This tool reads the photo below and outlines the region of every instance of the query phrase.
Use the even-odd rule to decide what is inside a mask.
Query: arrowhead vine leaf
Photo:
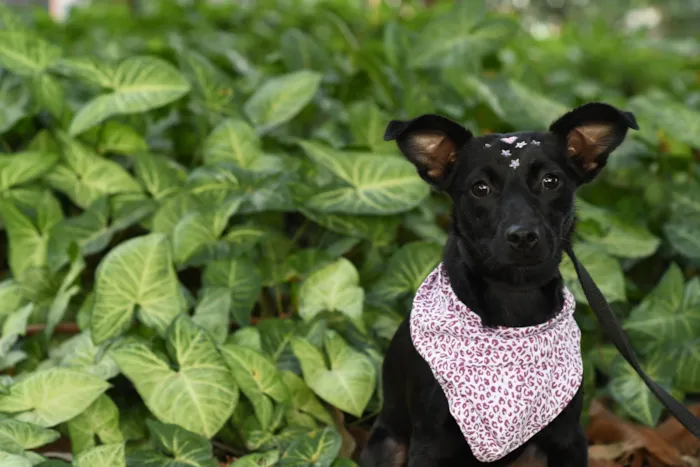
[[[294,353],[300,361],[305,381],[309,386],[320,398],[337,407],[357,417],[361,416],[372,394],[376,378],[375,369],[368,357],[353,349],[337,334],[329,332],[324,339],[324,347],[330,368],[326,364],[324,356],[321,351],[308,342],[300,338],[294,338],[291,343]]]
[[[121,370],[133,383],[147,406],[159,420],[165,423],[177,424],[188,430],[209,438],[215,435],[232,413],[238,399],[238,389],[230,372],[212,340],[203,329],[194,324],[188,316],[180,315],[169,328],[166,335],[169,357],[177,367],[177,371],[173,370],[167,362],[141,342],[127,343],[116,348],[111,353]]]
[[[10,394],[0,395],[0,411],[15,414],[15,419],[35,424],[44,427],[51,427],[75,417],[82,412],[105,391],[111,386],[98,377],[81,371],[64,368],[51,368],[33,373],[25,379],[18,381],[10,387]]]
[[[128,57],[116,69],[109,86],[114,92],[98,96],[89,102],[74,116],[69,129],[70,135],[77,135],[97,124],[114,115],[143,112],[160,107],[178,99],[190,91],[190,85],[178,71],[171,65],[163,60],[147,56]]]
[[[141,237],[135,238],[110,251],[101,264],[97,272],[96,294],[91,316],[91,329],[93,340],[97,344],[122,333],[129,328],[135,315],[144,324],[163,334],[173,319],[182,312],[183,306],[171,257],[168,239],[162,234],[151,234]]]

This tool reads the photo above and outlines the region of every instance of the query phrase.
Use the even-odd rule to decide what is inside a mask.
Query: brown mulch
[[[632,423],[615,415],[605,406],[603,401],[595,400],[590,407],[590,421],[587,432],[590,443],[589,454],[591,467],[700,467],[700,441],[692,435],[674,418],[667,419],[654,429]],[[700,404],[695,404],[688,407],[696,416],[700,416]]]

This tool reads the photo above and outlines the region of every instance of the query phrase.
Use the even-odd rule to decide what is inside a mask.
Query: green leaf
[[[336,458],[331,465],[331,467],[358,467],[358,464],[351,460],[346,458]]]
[[[26,331],[27,323],[34,310],[34,303],[28,303],[28,304],[11,313],[6,317],[2,326],[2,333],[0,336],[0,357],[6,357],[16,342],[18,341],[19,337],[24,335]]]
[[[339,433],[333,428],[326,428],[304,434],[291,443],[282,455],[278,465],[288,467],[329,467],[337,456],[340,450],[342,443],[342,439]]]
[[[161,467],[177,467],[181,466],[206,467],[216,467],[217,463],[213,456],[211,442],[206,438],[186,430],[179,426],[172,424],[159,423],[150,419],[146,421],[156,451],[145,450],[132,452],[129,456],[130,465]]]
[[[262,291],[262,279],[258,267],[250,260],[243,258],[236,258],[229,260],[212,261],[206,267],[202,277],[202,281],[205,288],[209,289],[226,290],[230,295],[230,311],[235,321],[241,326],[250,325],[250,314]]]
[[[188,316],[180,315],[168,329],[167,338],[168,352],[177,365],[178,371],[172,370],[168,364],[142,343],[129,343],[116,348],[111,353],[122,371],[133,383],[147,406],[156,417],[163,422],[177,424],[188,430],[210,438],[216,434],[233,412],[238,399],[238,390],[227,366],[218,352],[215,344],[205,331],[192,322]]]
[[[104,88],[110,88],[114,87],[115,74],[116,74],[115,68],[111,64],[92,57],[68,57],[63,58],[56,62],[53,68],[57,71],[67,76],[76,78],[81,81]]]
[[[642,225],[632,224],[625,221],[602,208],[595,206],[578,198],[576,202],[577,216],[580,220],[577,234],[589,242],[598,246],[612,256],[624,258],[642,258],[652,255],[658,248],[661,241]],[[586,228],[588,223],[595,225],[596,229]]]
[[[0,77],[0,135],[14,127],[17,122],[27,116],[28,112],[28,105],[31,99],[31,93],[23,80],[18,77],[5,75]]]
[[[76,467],[126,467],[125,448],[124,443],[117,443],[115,444],[108,444],[92,448],[75,458],[73,465]]]
[[[40,110],[46,110],[52,115],[59,119],[63,117],[66,102],[64,90],[56,78],[50,75],[42,73],[37,75],[32,76],[30,82],[36,105]]]
[[[0,420],[0,451],[5,451],[14,454],[21,454],[26,450],[37,448],[55,441],[60,437],[60,433],[56,431],[44,428],[40,426],[18,420],[8,419]]]
[[[297,115],[312,99],[320,86],[321,74],[307,70],[302,70],[268,79],[248,100],[244,106],[245,113],[258,128],[258,132],[265,132],[287,122]]]
[[[17,10],[13,8],[9,5],[0,4],[0,29],[10,31],[20,31],[26,29],[26,27],[22,19],[17,13]]]
[[[288,392],[274,363],[257,351],[250,348],[229,343],[221,347],[220,350],[237,384],[245,395],[251,402],[262,430],[268,430],[272,422],[273,410],[273,401],[282,402],[288,400]]]
[[[279,458],[279,452],[275,450],[262,453],[255,453],[246,455],[240,458],[231,464],[230,467],[270,467],[278,464]]]
[[[204,141],[202,149],[202,154],[205,164],[215,164],[221,162],[231,162],[242,168],[253,170],[275,169],[275,159],[267,156],[263,153],[260,137],[250,125],[241,119],[226,119],[220,123]]]
[[[200,291],[200,297],[192,317],[193,321],[198,325],[209,332],[214,341],[218,344],[222,344],[226,339],[230,326],[230,320],[229,318],[232,301],[232,294],[228,289],[216,287],[203,287]]]
[[[180,98],[189,92],[191,86],[178,71],[168,63],[159,58],[146,56],[127,57],[116,69],[111,87],[114,92],[99,96],[92,100],[82,107],[74,117],[69,128],[69,134],[74,135],[79,134],[112,116],[145,112],[168,104]]]
[[[440,245],[430,242],[412,242],[404,245],[390,258],[386,268],[372,289],[371,296],[380,301],[392,301],[407,294],[414,294],[427,276],[437,265],[441,261],[442,249]]]
[[[31,76],[43,71],[54,63],[59,59],[61,52],[59,48],[49,44],[44,40],[39,38],[36,33],[19,31],[0,31],[0,65],[17,74],[25,76]]]
[[[377,246],[385,246],[391,243],[394,239],[401,220],[399,216],[360,216],[333,214],[323,213],[303,208],[299,210],[307,217],[314,222],[334,232],[353,237],[370,240]]]
[[[153,216],[152,227],[151,231],[170,235],[179,221],[187,214],[194,211],[199,207],[196,199],[188,192],[181,191],[174,195],[163,200]]]
[[[72,451],[75,456],[92,448],[96,445],[96,438],[98,438],[102,444],[121,443],[123,440],[119,425],[119,411],[116,405],[108,396],[103,394],[82,413],[68,422],[67,425],[69,436],[71,440]]]
[[[68,252],[72,244],[76,244],[83,255],[88,255],[99,251],[107,247],[111,238],[111,232],[108,225],[109,217],[109,206],[106,196],[92,203],[86,211],[79,215],[65,219],[54,226],[51,232],[47,247],[47,261],[51,270],[57,271],[70,260]]]
[[[334,426],[334,421],[330,414],[320,402],[316,396],[306,384],[303,379],[292,372],[286,370],[281,372],[282,380],[287,387],[290,395],[293,408],[302,412],[310,415],[319,421],[330,426]]]
[[[669,220],[663,225],[663,230],[672,247],[682,255],[688,258],[695,260],[700,259],[700,221],[698,220],[700,216],[700,184],[695,183],[689,184],[677,187],[671,191],[671,208],[672,214]]]
[[[700,134],[698,134],[698,122],[700,122],[700,112],[694,110],[688,106],[661,96],[648,94],[636,96],[628,102],[629,108],[643,118],[645,122],[648,122],[654,127],[645,131],[661,130],[665,134],[676,140],[696,148],[700,148]]]
[[[32,462],[26,457],[18,455],[12,454],[6,452],[0,451],[0,464],[4,467],[32,467]]]
[[[0,215],[5,225],[9,239],[9,263],[10,269],[15,277],[21,276],[28,269],[44,265],[46,261],[48,232],[42,232],[29,217],[25,215],[15,206],[6,202],[0,201]]]
[[[613,398],[622,408],[628,416],[650,427],[654,427],[658,421],[663,409],[661,402],[654,396],[634,370],[619,354],[613,362],[611,369],[611,378],[609,384],[609,391]],[[660,355],[649,360],[642,365],[646,374],[653,380],[669,391],[671,387],[672,376],[675,369],[673,365],[669,365]]]
[[[145,153],[139,153],[135,158],[134,163],[134,167],[137,178],[142,182],[148,192],[157,200],[164,200],[173,195],[177,195],[184,184],[186,177],[186,170],[167,157]]]
[[[674,354],[677,368],[674,379],[674,386],[688,393],[697,393],[700,389],[700,338],[696,338],[685,342],[676,347]]]
[[[295,28],[284,31],[280,38],[280,53],[285,64],[288,70],[292,71],[303,70],[313,70],[322,71],[327,67],[330,60],[326,51],[317,41],[314,37]]]
[[[28,151],[7,155],[0,155],[0,192],[19,185],[35,180],[51,170],[58,160],[58,158],[55,154],[39,152],[32,152]]]
[[[700,336],[700,303],[688,302],[684,301],[684,280],[682,271],[676,263],[672,263],[656,286],[630,314],[623,326],[636,350],[644,354],[660,351],[668,344],[681,344]],[[694,286],[689,283],[688,290],[693,290]]]
[[[344,411],[357,417],[361,416],[375,389],[376,378],[375,369],[369,358],[363,354],[351,348],[342,338],[332,331],[328,331],[324,339],[324,345],[330,365],[330,370],[326,365],[326,361],[323,354],[309,342],[299,337],[294,337],[291,342],[294,353],[300,361],[305,382],[320,398]]]
[[[116,121],[107,121],[101,125],[90,130],[81,135],[82,140],[90,142],[95,148],[98,153],[104,153],[111,152],[129,155],[143,152],[148,150],[148,145],[144,138],[132,127]]]
[[[693,260],[700,260],[700,221],[697,217],[683,218],[677,217],[664,224],[663,230],[671,246],[682,255]]]
[[[71,300],[81,289],[80,284],[74,284],[84,270],[86,265],[77,247],[72,247],[70,250],[71,264],[62,281],[50,306],[46,318],[46,327],[44,333],[48,339],[52,336],[56,327],[62,320]]]
[[[485,82],[486,87],[481,90],[482,99],[485,93],[493,97],[485,101],[496,114],[518,130],[544,130],[558,118],[569,110],[567,107],[532,89],[519,82],[505,78],[497,78]],[[497,99],[492,98],[497,95]]]
[[[47,182],[53,187],[69,196],[78,206],[85,208],[104,195],[123,193],[142,192],[141,187],[131,176],[128,172],[115,162],[102,158],[84,144],[59,132],[58,139],[61,150],[62,161],[46,178]]]
[[[578,242],[573,245],[576,257],[589,272],[608,302],[618,301],[623,302],[627,301],[625,290],[625,281],[624,274],[618,260],[608,254],[596,245]],[[578,303],[589,304],[581,286],[570,258],[566,255],[561,259],[560,270],[566,285],[571,291]]]
[[[362,320],[362,316],[364,297],[364,291],[359,285],[359,275],[354,265],[345,258],[340,258],[334,262],[312,273],[303,283],[299,292],[299,314],[304,320],[309,321],[322,311],[338,311],[346,315],[357,325],[359,329],[364,330],[364,324]]]
[[[462,2],[455,4],[454,9],[437,17],[425,27],[415,41],[409,57],[409,65],[413,68],[445,68],[462,66],[466,63],[473,63],[482,56],[500,48],[518,31],[519,23],[505,16],[484,16],[483,2],[478,2]]]
[[[19,309],[23,299],[21,288],[15,280],[11,279],[4,279],[0,284],[0,320],[5,316]]]
[[[373,101],[358,101],[349,105],[348,110],[348,120],[354,143],[357,146],[369,148],[378,153],[395,151],[396,146],[394,142],[387,142],[383,140],[383,136],[386,126],[390,119]]]
[[[173,250],[175,254],[175,262],[179,265],[185,265],[194,256],[204,252],[213,255],[213,251],[217,245],[217,241],[224,231],[231,216],[239,209],[243,200],[239,198],[227,202],[211,210],[204,212],[198,211],[185,215],[175,226],[173,233]]]
[[[115,377],[119,372],[116,363],[108,354],[104,353],[104,346],[95,346],[89,331],[85,331],[63,342],[60,346],[56,347],[51,350],[51,357],[56,360],[58,366],[82,371],[96,376],[105,380]]]
[[[101,379],[88,373],[64,368],[49,368],[51,369],[36,371],[31,373],[11,386],[9,395],[0,395],[0,412],[16,413],[15,419],[46,427],[50,427],[66,421],[76,416],[84,410],[105,391],[111,386]]]
[[[233,79],[222,71],[203,55],[193,50],[186,50],[182,49],[178,55],[181,69],[193,87],[190,106],[196,113],[206,115],[209,119],[213,116],[235,114],[236,110],[232,102],[236,97]]]
[[[100,264],[96,272],[95,300],[92,312],[91,329],[93,340],[98,344],[123,333],[130,325],[135,313],[142,323],[153,328],[162,335],[172,320],[184,310],[182,299],[180,295],[177,277],[173,268],[169,244],[167,238],[161,234],[151,234],[127,240],[111,250]]]
[[[415,207],[429,195],[429,187],[418,175],[414,166],[404,158],[360,153],[356,154],[337,151],[314,141],[301,141],[300,144],[310,159],[318,166],[330,171],[338,180],[339,185],[321,189],[307,200],[305,204],[309,209],[332,213],[384,215],[404,212]]]
[[[56,291],[60,285],[59,277],[53,274],[45,267],[30,267],[25,270],[17,280],[20,286],[24,298],[44,307],[50,304],[54,299]]]

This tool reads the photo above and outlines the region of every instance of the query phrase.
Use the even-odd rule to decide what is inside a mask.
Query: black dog
[[[552,319],[564,305],[563,282],[558,270],[564,246],[569,242],[574,228],[574,197],[579,186],[594,179],[604,166],[610,153],[622,143],[629,128],[638,129],[634,115],[603,103],[590,103],[571,111],[552,124],[547,132],[523,132],[510,135],[494,134],[477,137],[457,123],[436,115],[424,115],[410,121],[391,121],[386,129],[385,140],[396,140],[401,152],[415,165],[421,177],[437,189],[446,193],[453,199],[452,226],[442,262],[452,288],[459,300],[480,317],[483,326],[518,328],[538,325]],[[478,461],[450,412],[446,396],[427,363],[414,347],[408,316],[398,329],[391,343],[383,365],[384,406],[373,428],[360,462],[362,467],[449,466],[511,465],[526,452],[536,451],[547,458],[549,467],[587,466],[587,440],[579,421],[582,408],[582,391],[580,385],[573,398],[556,418],[514,451],[493,462],[486,463]],[[516,154],[514,141],[526,141],[519,144]]]

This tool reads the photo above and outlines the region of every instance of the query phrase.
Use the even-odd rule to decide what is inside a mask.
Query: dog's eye
[[[547,174],[543,177],[542,182],[542,186],[544,189],[551,190],[556,189],[559,185],[559,178],[552,174]]]
[[[472,193],[477,197],[483,197],[487,196],[490,192],[490,188],[485,182],[481,181],[480,182],[476,182],[472,187]]]

